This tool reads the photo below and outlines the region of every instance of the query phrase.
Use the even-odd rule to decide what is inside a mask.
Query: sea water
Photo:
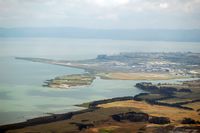
[[[200,52],[200,43],[184,42],[148,42],[124,40],[82,39],[49,38],[1,38],[0,41],[0,125],[22,121],[35,117],[47,115],[49,113],[62,113],[82,109],[82,108],[74,106],[75,105],[90,101],[123,96],[133,96],[142,92],[142,91],[134,87],[136,83],[141,81],[123,80],[104,80],[97,78],[90,86],[80,87],[75,87],[71,89],[63,89],[43,87],[42,85],[44,81],[61,75],[76,74],[84,73],[84,70],[55,65],[46,64],[15,59],[15,57],[36,57],[54,59],[75,60],[79,60],[95,58],[99,54],[117,54],[121,52],[189,52],[187,51],[196,52]],[[175,82],[178,80],[169,80],[168,82]],[[156,82],[166,82],[164,81],[153,81]]]

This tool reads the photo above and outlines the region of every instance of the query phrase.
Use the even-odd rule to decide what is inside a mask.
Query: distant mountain
[[[135,30],[129,29],[131,30],[125,29],[91,29],[77,28],[73,28],[67,27],[69,28],[63,27],[65,28],[59,27],[61,28],[0,28],[0,37],[55,37],[76,38],[85,38],[106,39],[112,39],[117,40],[115,39],[126,40],[133,40],[154,41],[171,41],[192,42],[200,42],[200,30],[198,29],[184,30],[176,29],[178,30],[157,29],[133,29]]]

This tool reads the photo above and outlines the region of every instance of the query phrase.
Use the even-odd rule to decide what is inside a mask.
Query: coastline
[[[14,57],[17,59],[35,62],[38,62],[51,64],[65,66],[69,67],[82,69],[94,76],[98,76],[103,79],[124,80],[162,80],[171,79],[195,77],[199,77],[199,68],[198,66],[200,53],[189,53],[191,52],[183,53],[165,53],[159,52],[157,53],[122,53],[115,55],[99,55],[95,58],[91,59],[73,61],[63,60],[57,60],[41,58],[19,57]],[[173,58],[177,58],[176,62]],[[195,56],[197,58],[191,58]],[[186,60],[190,60],[189,62]]]
[[[75,111],[61,114],[53,114],[50,116],[40,117],[32,119],[30,119],[24,122],[6,125],[0,126],[0,130],[1,132],[5,132],[8,130],[12,130],[25,128],[31,126],[43,125],[44,124],[52,123],[52,124],[57,122],[66,121],[78,116],[81,115],[85,116],[85,114],[96,112],[101,109],[105,109],[116,108],[118,109],[123,108],[127,108],[127,110],[130,110],[130,106],[133,110],[137,110],[140,112],[144,112],[148,114],[149,115],[156,117],[162,117],[162,113],[169,113],[165,111],[163,112],[161,111],[166,110],[173,110],[173,112],[171,112],[170,119],[175,122],[176,125],[178,120],[179,121],[185,117],[181,115],[180,114],[175,117],[176,113],[178,112],[182,112],[182,113],[192,117],[192,119],[196,119],[199,122],[200,118],[195,112],[192,108],[179,106],[179,104],[163,104],[159,102],[156,102],[158,99],[152,100],[154,99],[149,99],[149,101],[144,99],[138,98],[149,94],[154,94],[150,89],[149,93],[141,93],[133,97],[131,96],[122,97],[118,97],[110,99],[101,100],[95,101],[88,103],[88,108],[79,111]],[[153,114],[154,110],[156,110],[160,108],[160,114],[154,113]],[[145,111],[145,109],[151,107],[153,111],[153,112]],[[159,101],[160,99],[164,100],[167,98],[159,98]],[[188,82],[195,82],[193,81],[185,81]],[[142,88],[137,85],[141,90]],[[196,101],[192,101],[195,102],[199,102],[198,100]],[[189,103],[185,103],[183,104],[187,104]],[[160,94],[160,93],[161,92],[157,93]],[[176,117],[175,118],[175,119],[172,118]],[[81,123],[84,124],[84,122]],[[79,124],[80,126],[80,121]]]
[[[106,103],[118,101],[133,100],[134,98],[135,97],[128,96],[126,97],[119,97],[110,99],[102,100],[95,101],[91,102],[89,107],[85,109],[77,111],[67,112],[69,113],[57,114],[53,114],[50,116],[37,117],[32,119],[29,119],[24,122],[14,123],[12,124],[0,125],[0,131],[2,132],[6,132],[4,131],[10,130],[22,128],[29,126],[32,126],[42,124],[54,122],[63,120],[67,120],[71,118],[76,115],[84,113],[91,112],[97,109],[98,109],[97,105]]]
[[[160,102],[160,100],[165,100],[169,98],[173,98],[175,97],[170,97],[171,95],[167,97],[163,97],[156,99],[148,99],[142,98],[140,97],[146,96],[150,93],[153,93],[151,91],[145,90],[149,92],[149,93],[140,93],[139,95],[132,97],[120,97],[109,99],[104,100],[94,101],[88,104],[89,105],[87,109],[60,114],[53,114],[50,116],[41,117],[30,119],[24,122],[6,125],[0,126],[0,131],[5,132],[3,131],[18,129],[35,126],[48,124],[50,123],[52,124],[58,122],[64,121],[71,120],[71,118],[76,117],[80,115],[84,115],[89,113],[98,112],[100,108],[101,109],[113,108],[115,109],[124,108],[127,110],[124,112],[122,111],[121,113],[127,113],[129,109],[135,110],[139,109],[141,112],[142,104],[146,108],[148,108],[153,105],[156,109],[160,109],[162,107],[165,109],[171,109],[174,111],[185,110],[183,111],[187,112],[194,111],[192,107],[186,106],[180,106],[180,103],[176,104],[169,104],[165,102]],[[115,72],[110,72],[106,73],[109,75],[100,75],[96,72],[95,72],[91,69],[90,69],[80,66],[68,64],[68,65],[62,63],[47,61],[49,62],[40,61],[36,60],[36,62],[46,63],[50,64],[66,66],[76,68],[84,69],[85,71],[89,71],[93,74],[103,79],[116,80],[147,80],[145,79],[152,80],[164,80],[177,79],[177,77],[175,78],[174,76],[170,75],[163,75],[159,73],[140,73],[142,75],[138,76],[139,73]],[[195,100],[191,102],[184,102],[184,104],[188,104],[195,102],[199,102],[199,100]],[[138,103],[135,105],[140,105],[141,109],[134,106],[134,102]],[[120,106],[118,105],[123,105],[125,102],[127,106]],[[83,123],[78,122],[78,126],[79,125]],[[162,118],[162,115],[157,115]],[[117,115],[112,113],[111,113],[111,115]],[[172,109],[178,109],[179,110],[174,110]],[[199,120],[199,116],[198,118],[197,122]],[[195,116],[196,116],[196,112],[195,112]],[[172,118],[173,116],[169,117]],[[156,115],[158,114],[153,114]],[[185,117],[180,117],[183,118]],[[85,120],[84,118],[83,121]]]

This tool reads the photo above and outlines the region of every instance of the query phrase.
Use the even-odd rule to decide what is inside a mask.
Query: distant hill
[[[61,27],[59,28],[0,28],[0,37],[55,37],[76,38],[84,38],[105,39],[112,39],[117,40],[115,39],[126,40],[133,40],[154,41],[172,41],[191,42],[200,42],[200,30],[198,29],[184,30],[176,29],[178,30],[156,29],[136,29],[132,30],[124,29],[89,29],[79,28]]]

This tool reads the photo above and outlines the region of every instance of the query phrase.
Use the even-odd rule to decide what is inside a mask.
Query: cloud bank
[[[99,28],[118,28],[122,29],[124,28],[128,29],[149,28],[182,29],[200,28],[200,0],[0,0],[0,27],[50,27],[71,26],[76,27]]]

